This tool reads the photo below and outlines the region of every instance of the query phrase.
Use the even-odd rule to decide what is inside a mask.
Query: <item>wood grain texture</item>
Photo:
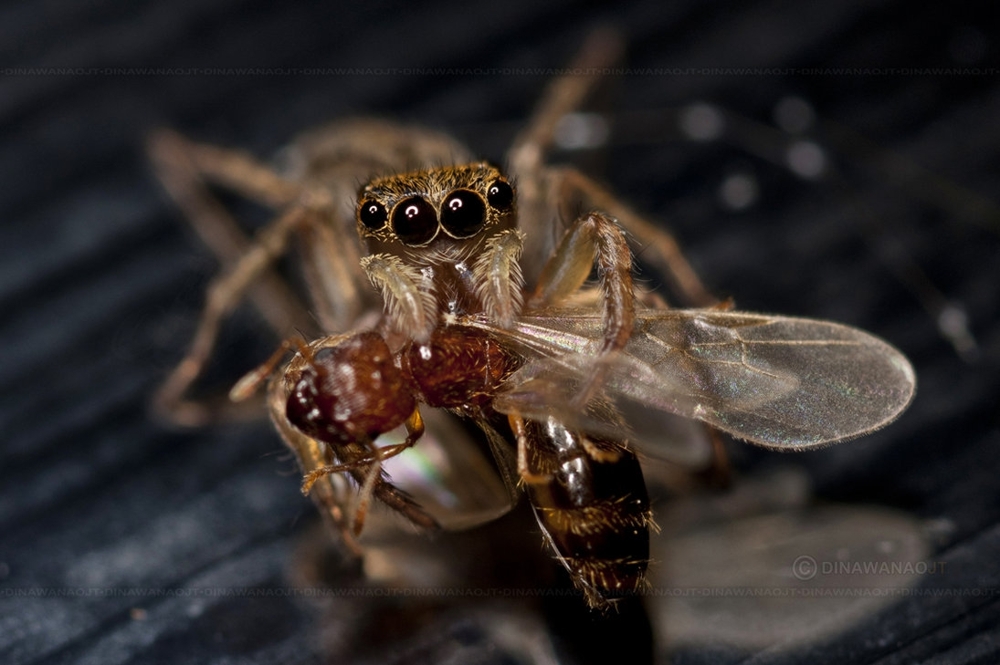
[[[911,3],[801,3],[791,10],[768,3],[629,2],[613,10],[565,3],[441,2],[432,10],[379,2],[345,10],[254,1],[213,0],[195,3],[12,3],[0,10],[0,431],[0,661],[19,664],[197,662],[540,662],[554,648],[563,662],[604,662],[602,650],[626,643],[663,663],[812,663],[995,662],[998,657],[1000,513],[997,401],[1000,391],[1000,216],[995,185],[1000,167],[998,48],[978,13],[915,8]],[[918,375],[917,400],[900,421],[869,438],[790,459],[808,471],[822,500],[891,506],[936,525],[932,557],[949,565],[927,585],[953,592],[911,596],[832,640],[811,646],[775,644],[758,651],[713,649],[672,651],[665,635],[651,648],[645,619],[630,614],[599,620],[602,642],[587,649],[597,629],[564,604],[474,602],[409,605],[380,599],[249,598],[237,590],[292,589],[295,554],[315,511],[300,495],[292,462],[266,424],[171,432],[148,417],[148,397],[187,344],[214,261],[183,226],[146,165],[142,141],[153,128],[168,126],[198,139],[270,156],[299,131],[345,115],[371,114],[421,122],[453,133],[498,162],[555,68],[562,67],[594,26],[617,25],[627,41],[627,63],[594,104],[614,117],[609,150],[575,156],[635,207],[672,226],[710,288],[746,309],[836,320],[869,330],[898,346],[912,359]],[[843,177],[807,181],[738,147],[679,140],[675,112],[693,102],[708,101],[743,117],[769,123],[775,105],[792,94],[810,101],[822,124],[820,143]],[[263,324],[247,311],[236,316],[210,381],[221,387],[265,358],[274,347]],[[922,276],[966,311],[980,351],[970,363],[962,360],[908,287]],[[756,204],[736,214],[721,206],[716,192],[727,176],[753,172],[759,193]],[[738,452],[740,472],[751,476],[774,459],[772,452]],[[537,560],[537,532],[522,534]]]

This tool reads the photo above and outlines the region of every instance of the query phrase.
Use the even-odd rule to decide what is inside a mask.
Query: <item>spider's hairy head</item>
[[[488,239],[516,226],[515,194],[509,179],[496,167],[484,161],[466,165],[440,167],[376,178],[363,187],[359,193],[356,214],[358,232],[372,254],[392,254],[409,263],[421,265],[466,259],[478,253]]]

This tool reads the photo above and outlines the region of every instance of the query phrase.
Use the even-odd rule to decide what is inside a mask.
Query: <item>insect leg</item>
[[[508,418],[517,443],[517,471],[521,481],[527,485],[543,485],[551,481],[551,474],[539,474],[533,470],[529,458],[530,454],[529,450],[530,444],[524,419],[518,414],[510,414]]]
[[[407,438],[403,443],[379,449],[371,440],[368,444],[373,460],[363,475],[356,468],[351,473],[361,483],[354,520],[353,530],[355,535],[361,534],[372,496],[401,514],[414,524],[428,530],[434,530],[439,528],[438,522],[410,497],[383,478],[381,462],[404,451],[415,444],[424,433],[424,423],[417,408],[404,424],[407,430]]]
[[[354,506],[353,531],[356,536],[361,534],[370,504],[372,495],[376,482],[380,480],[382,473],[381,461],[378,456],[378,450],[373,441],[367,441],[368,445],[375,459],[365,470],[358,495]]]
[[[327,444],[308,436],[293,426],[285,416],[287,397],[282,380],[275,380],[269,387],[267,401],[271,419],[283,440],[296,457],[299,467],[304,470],[326,466],[329,460],[330,452]],[[355,538],[344,509],[348,503],[351,489],[346,479],[339,475],[330,475],[314,485],[310,494],[324,520],[333,532],[340,534],[346,547],[355,556],[361,557],[363,551]]]
[[[373,444],[369,445],[370,454],[353,459],[348,463],[324,465],[304,474],[301,490],[303,494],[308,495],[315,483],[324,477],[353,470],[360,466],[376,464],[400,454],[415,444],[424,433],[424,426],[418,410],[415,410],[405,424],[408,434],[405,442],[382,447],[378,447]]]

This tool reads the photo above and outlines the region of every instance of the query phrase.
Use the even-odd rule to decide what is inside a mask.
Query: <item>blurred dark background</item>
[[[422,7],[373,2],[354,7],[211,0],[193,3],[7,3],[0,13],[0,662],[13,663],[596,662],[617,653],[624,661],[796,663],[997,662],[1000,618],[1000,434],[997,429],[1000,283],[1000,124],[1000,48],[982,6],[951,3],[933,9],[899,1],[774,3],[629,2],[617,4],[442,2]],[[151,173],[142,150],[147,132],[166,125],[197,139],[271,156],[299,131],[339,116],[369,114],[418,122],[451,132],[487,158],[499,160],[546,84],[594,28],[611,25],[625,37],[625,70],[610,77],[592,102],[611,128],[606,142],[595,149],[557,152],[555,159],[577,162],[638,208],[672,228],[710,288],[746,309],[832,319],[874,331],[907,353],[919,374],[918,398],[899,422],[873,437],[782,460],[805,468],[820,501],[885,506],[929,525],[932,559],[949,563],[932,584],[945,593],[907,596],[820,644],[780,642],[748,648],[675,650],[639,607],[610,618],[590,618],[566,604],[335,599],[323,605],[301,598],[163,594],[163,589],[286,589],[302,581],[293,568],[317,516],[299,493],[293,464],[266,423],[174,432],[148,417],[149,394],[185,349],[216,262],[188,230]],[[274,343],[251,313],[241,313],[227,331],[218,366],[235,377],[268,355]],[[690,123],[706,112],[723,114],[726,130],[718,140],[691,140]],[[738,471],[751,479],[775,454],[736,448]],[[522,535],[531,566],[547,566],[529,519]],[[249,73],[193,73],[182,68],[262,68]],[[358,68],[352,73],[309,72],[318,68]],[[799,172],[784,161],[794,144]]]

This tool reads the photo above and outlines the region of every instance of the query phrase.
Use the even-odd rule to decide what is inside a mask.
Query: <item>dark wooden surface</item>
[[[370,3],[352,9],[281,7],[276,3],[215,0],[195,3],[12,3],[0,10],[0,498],[0,663],[538,662],[602,662],[619,648],[635,659],[654,652],[659,662],[848,663],[991,663],[1000,658],[1000,526],[998,390],[1000,279],[1000,160],[998,48],[979,12],[952,4],[933,11],[905,2],[861,3],[627,3],[613,10],[590,5],[477,2],[439,3],[431,10]],[[612,77],[597,105],[613,115],[609,148],[578,158],[634,205],[671,226],[711,288],[747,309],[832,319],[872,330],[911,357],[920,379],[917,399],[899,423],[867,439],[781,461],[802,465],[824,501],[891,507],[933,526],[932,559],[947,562],[944,572],[917,585],[944,592],[909,595],[821,644],[774,643],[755,649],[673,648],[664,634],[651,647],[649,621],[642,613],[592,620],[565,604],[335,599],[323,604],[290,595],[253,598],[210,590],[284,590],[297,584],[292,562],[315,516],[298,492],[292,463],[266,425],[221,426],[199,431],[171,431],[149,419],[148,396],[187,344],[214,262],[182,224],[146,165],[142,144],[147,131],[161,126],[267,157],[302,129],[348,114],[374,114],[427,123],[454,133],[488,158],[498,159],[552,74],[527,68],[561,68],[593,27],[611,23],[625,34],[629,70]],[[690,102],[708,101],[752,121],[770,124],[774,106],[792,94],[809,101],[822,124],[816,138],[840,175],[807,182],[735,145],[681,141],[672,113]],[[240,315],[227,332],[219,375],[238,374],[266,356],[272,343],[252,316]],[[933,301],[931,287],[965,309],[979,353],[961,359],[915,293]],[[717,189],[733,173],[754,173],[760,190],[755,205],[736,214],[718,203]],[[752,478],[774,455],[737,451],[740,472]],[[248,74],[165,70],[186,67],[261,67]],[[537,532],[522,533],[530,561],[538,560]],[[304,73],[319,67],[357,67],[354,73]],[[766,140],[751,128],[748,141]]]

